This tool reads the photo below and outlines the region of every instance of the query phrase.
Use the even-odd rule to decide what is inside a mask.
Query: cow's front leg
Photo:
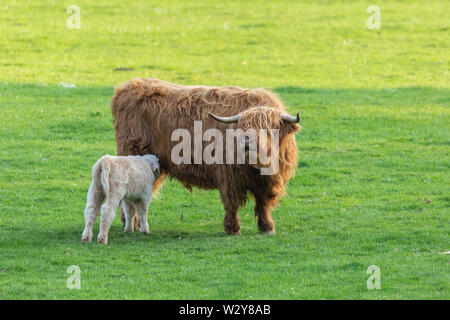
[[[130,230],[127,229],[126,222],[127,224],[126,210],[122,204],[120,211],[120,218],[123,225],[124,225],[125,231],[139,231],[140,229],[138,215],[133,213],[135,213],[135,210],[131,211],[133,212],[131,219],[130,217],[130,224],[132,225],[132,229]]]
[[[254,211],[257,218],[258,228],[260,232],[268,234],[275,234],[275,226],[274,222],[272,218],[271,211],[276,203],[276,198],[256,198],[256,202]]]
[[[226,212],[223,222],[224,227],[225,231],[228,235],[240,235],[240,220],[238,215],[237,212],[234,212],[226,209],[225,208]]]
[[[224,207],[225,212],[225,216],[223,222],[225,232],[229,235],[240,235],[240,220],[237,212],[240,204],[236,204],[233,198],[229,196],[226,192],[221,192],[221,197]]]

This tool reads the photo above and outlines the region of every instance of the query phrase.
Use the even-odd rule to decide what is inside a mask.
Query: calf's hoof
[[[87,236],[83,236],[81,239],[82,242],[85,243],[90,243],[92,241],[92,237]]]
[[[98,243],[101,244],[107,245],[107,238],[101,237],[102,238],[98,238]]]
[[[149,228],[148,222],[147,224],[143,226],[142,225],[140,231],[142,232],[140,233],[148,234],[150,233]]]

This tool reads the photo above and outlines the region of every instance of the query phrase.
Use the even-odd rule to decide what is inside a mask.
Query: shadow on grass
[[[292,86],[281,86],[272,88],[284,99],[293,99],[302,98],[297,102],[313,102],[318,105],[327,104],[357,105],[362,106],[371,105],[388,106],[429,104],[446,107],[450,107],[450,90],[446,88],[422,87],[417,86],[413,87],[383,88],[311,88]],[[15,104],[17,94],[38,98],[78,98],[101,97],[106,99],[105,103],[109,104],[111,98],[114,92],[114,86],[119,84],[107,86],[81,86],[74,88],[67,88],[57,85],[36,84],[24,83],[26,84],[4,83],[0,83],[0,87],[6,96],[10,95]]]
[[[32,97],[38,100],[42,98],[51,98],[55,99],[60,98],[86,98],[95,93],[98,96],[111,98],[114,92],[114,86],[80,86],[73,88],[68,88],[61,85],[48,84],[35,84],[25,83],[21,84],[11,83],[7,83],[7,84],[0,82],[0,88],[5,96],[11,95],[16,103],[16,99],[20,99],[21,96]]]
[[[113,244],[117,246],[135,244],[160,245],[173,245],[187,240],[201,242],[207,241],[212,241],[228,237],[224,231],[219,230],[215,227],[198,229],[176,228],[171,230],[155,228],[153,231],[151,227],[149,235],[138,232],[123,232],[123,227],[113,224],[108,235],[109,239],[109,244]],[[89,245],[81,242],[81,235],[84,227],[75,230],[73,226],[61,226],[50,229],[46,229],[41,226],[34,225],[33,228],[22,229],[15,227],[14,230],[5,230],[4,236],[7,238],[11,245],[14,243],[19,244],[26,244],[36,248],[64,245]],[[98,222],[93,233],[92,244],[96,244],[98,233]]]
[[[398,106],[408,106],[431,105],[443,107],[450,107],[450,90],[445,88],[423,87],[383,88],[378,89],[364,88],[349,88],[345,89],[319,88],[307,88],[291,86],[275,87],[274,91],[280,95],[283,101],[301,105],[306,103],[319,106],[330,105],[365,106],[383,106],[387,107]]]
[[[192,225],[178,225],[172,228],[167,225],[150,226],[150,234],[144,234],[140,232],[124,232],[122,226],[115,223],[111,226],[108,236],[109,240],[108,245],[118,246],[129,245],[170,246],[176,245],[188,241],[200,245],[211,244],[216,242],[221,243],[223,239],[243,239],[257,237],[266,237],[274,240],[276,236],[262,234],[257,229],[256,225],[246,229],[241,236],[230,236],[225,233],[222,228],[221,219],[218,220],[207,224],[203,224],[198,228],[193,228]],[[33,222],[32,227],[18,227],[4,228],[3,238],[8,239],[8,249],[18,245],[36,248],[47,248],[51,247],[84,245],[88,246],[93,244],[97,245],[97,238],[99,230],[98,219],[93,231],[92,243],[81,243],[81,235],[84,227],[81,223],[66,225],[56,225],[53,227]],[[84,218],[80,217],[80,222]]]

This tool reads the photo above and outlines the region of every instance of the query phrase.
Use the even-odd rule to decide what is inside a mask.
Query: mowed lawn
[[[450,190],[449,149],[450,142],[449,39],[448,1],[378,1],[381,12],[381,29],[369,30],[366,26],[368,1],[323,1],[319,2],[283,1],[182,1],[95,1],[79,0],[67,2],[43,1],[3,1],[0,7],[0,299],[431,299],[450,299],[449,235]],[[226,236],[222,229],[223,210],[217,191],[186,190],[176,180],[168,181],[149,207],[150,235],[124,233],[118,217],[113,222],[108,246],[80,243],[84,222],[83,211],[93,163],[104,154],[115,154],[115,141],[109,105],[114,86],[135,77],[157,78],[184,84],[227,85],[269,88],[277,92],[292,114],[300,112],[303,129],[297,136],[299,160],[295,177],[288,184],[287,195],[273,213],[278,233],[272,236],[259,234],[253,214],[253,199],[241,210],[242,236]],[[67,6],[74,4],[81,9],[81,29],[67,29]],[[379,266],[381,274],[381,290],[367,289],[368,266]],[[77,265],[81,271],[81,289],[67,289],[68,266]]]

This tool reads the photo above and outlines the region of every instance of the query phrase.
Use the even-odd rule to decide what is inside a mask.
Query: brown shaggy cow
[[[237,87],[184,86],[155,79],[138,78],[130,81],[116,88],[111,105],[114,123],[118,155],[134,155],[153,154],[158,157],[162,173],[154,187],[155,191],[167,175],[176,178],[189,190],[194,186],[204,189],[218,189],[225,209],[224,228],[227,234],[240,234],[240,222],[237,212],[239,207],[246,203],[248,191],[254,196],[256,205],[254,211],[257,218],[259,231],[266,233],[274,233],[276,229],[270,212],[285,193],[285,186],[293,175],[297,162],[297,148],[294,134],[301,128],[297,123],[300,118],[287,115],[282,103],[272,92],[262,89],[245,89]],[[259,165],[241,164],[174,164],[171,160],[171,150],[179,141],[171,141],[171,133],[178,128],[184,128],[193,134],[194,120],[202,121],[203,130],[216,128],[224,132],[227,128],[279,129],[279,168],[277,173],[272,175],[261,175]]]

